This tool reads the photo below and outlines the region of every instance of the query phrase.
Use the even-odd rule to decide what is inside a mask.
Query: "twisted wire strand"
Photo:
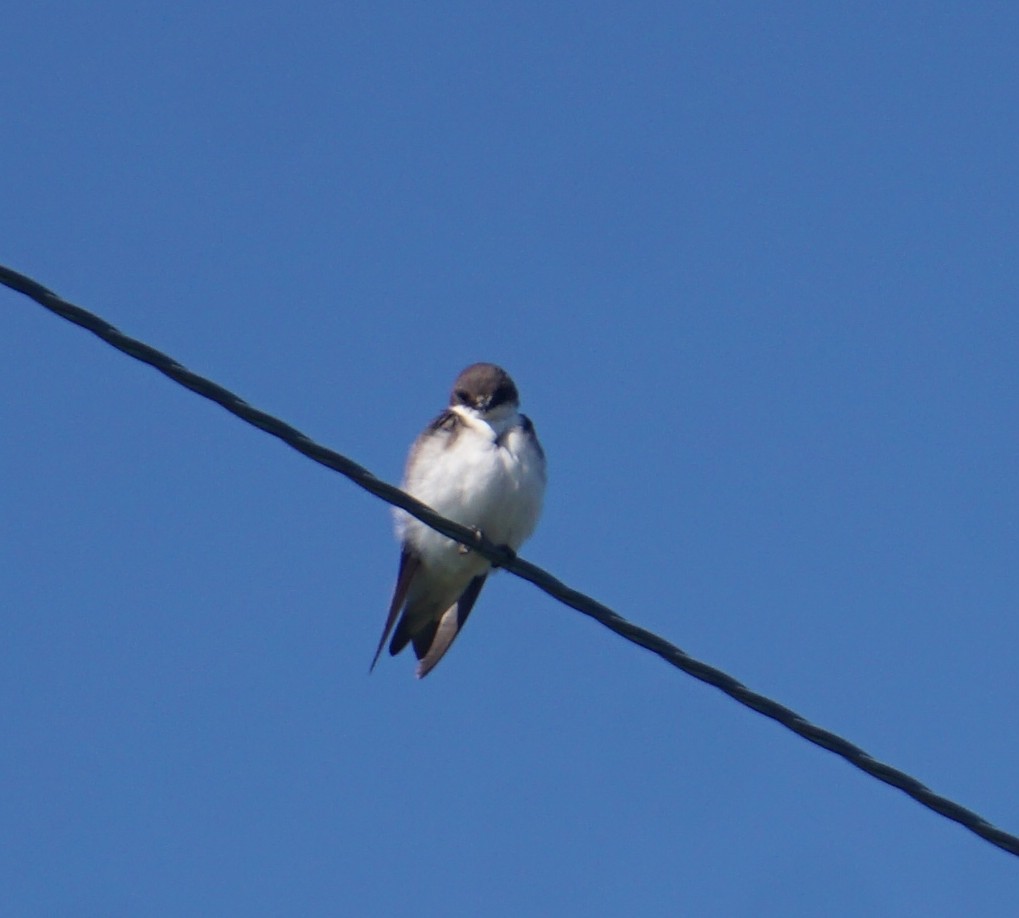
[[[446,536],[472,548],[492,562],[538,587],[549,595],[594,620],[629,641],[648,650],[689,675],[715,687],[743,705],[775,721],[810,742],[837,755],[875,779],[900,790],[925,807],[957,823],[1002,850],[1019,857],[1019,838],[997,827],[969,809],[933,791],[907,773],[879,761],[851,742],[810,722],[792,710],[752,690],[724,672],[694,658],[661,637],[630,622],[591,597],[569,587],[544,570],[490,542],[478,533],[443,517],[402,490],[378,478],[363,467],[344,456],[317,443],[293,427],[245,402],[232,392],[191,371],[157,349],[128,336],[94,314],[66,301],[31,278],[0,265],[0,282],[69,321],[88,330],[118,350],[158,370],[182,386],[218,404],[241,419],[275,437],[311,459],[347,477],[368,492],[405,511]]]

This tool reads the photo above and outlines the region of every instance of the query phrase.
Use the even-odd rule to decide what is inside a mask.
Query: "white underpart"
[[[448,519],[479,529],[492,543],[509,545],[515,552],[532,533],[540,515],[545,485],[544,460],[530,437],[522,430],[516,408],[507,406],[492,412],[487,420],[471,409],[456,405],[452,409],[463,422],[450,445],[447,436],[435,433],[424,436],[407,470],[404,489]],[[412,545],[437,588],[436,580],[465,584],[490,568],[489,563],[474,552],[463,553],[457,544],[402,511],[396,511],[397,536]]]

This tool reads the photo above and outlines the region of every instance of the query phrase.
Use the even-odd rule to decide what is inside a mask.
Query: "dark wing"
[[[390,655],[397,655],[408,643],[412,643],[419,662],[417,673],[419,679],[431,671],[448,649],[465,622],[476,601],[488,574],[473,578],[457,601],[437,618],[431,617],[433,611],[419,601],[403,610],[412,580],[421,565],[420,559],[404,545],[401,557],[397,581],[386,624],[372,663],[373,669],[392,630],[393,635],[389,648]],[[408,460],[408,468],[412,465],[420,443],[429,434],[442,433],[447,439],[447,448],[462,428],[462,421],[454,411],[447,409],[435,418],[415,444]]]
[[[412,580],[420,565],[420,559],[404,547],[400,558],[397,581],[384,629],[370,668],[370,672],[374,669],[383,647],[395,623],[400,610],[403,606]]]
[[[426,429],[425,433],[432,432],[443,431],[455,434],[459,431],[462,423],[458,415],[454,412],[447,408],[440,413],[436,418],[431,421]]]
[[[526,415],[519,415],[520,423],[514,427],[505,430],[496,440],[497,445],[504,446],[505,439],[512,430],[518,429],[522,430],[533,446],[543,461],[545,458],[544,452],[537,437],[534,426],[530,419]]]
[[[537,437],[534,426],[529,417],[525,415],[520,415],[521,422],[521,426],[543,461],[545,458],[544,451]]]

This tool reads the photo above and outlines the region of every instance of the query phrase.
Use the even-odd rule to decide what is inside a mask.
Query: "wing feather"
[[[420,566],[420,559],[405,546],[401,554],[396,585],[383,632],[371,664],[370,672],[374,669],[387,639],[405,602],[412,581]]]

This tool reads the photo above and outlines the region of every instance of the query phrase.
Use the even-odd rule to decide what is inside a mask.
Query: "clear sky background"
[[[0,259],[395,482],[412,438],[444,406],[455,373],[477,359],[503,363],[515,377],[550,459],[544,520],[521,554],[636,621],[1014,832],[1019,831],[1019,432],[1019,10],[1013,3],[546,4],[514,3],[17,3],[3,14]],[[19,296],[0,289],[0,588],[0,913],[7,915],[1015,915],[1019,862],[506,574],[493,577],[452,653],[422,682],[405,655],[367,672],[395,579],[397,550],[386,505]]]

